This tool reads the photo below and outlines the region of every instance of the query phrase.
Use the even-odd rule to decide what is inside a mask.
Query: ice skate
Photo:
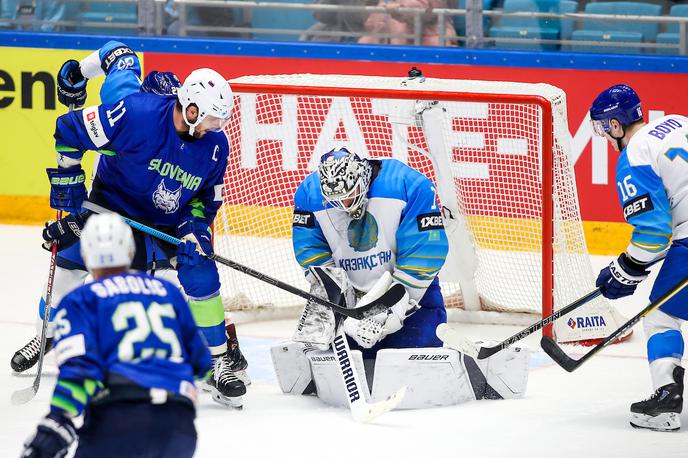
[[[239,409],[243,407],[243,401],[242,397],[246,392],[246,385],[231,371],[227,353],[221,355],[213,358],[213,369],[207,381],[201,384],[201,389],[210,392],[214,400],[223,405]]]
[[[226,331],[228,338],[227,344],[228,348],[228,358],[230,366],[230,371],[247,386],[251,384],[251,381],[247,373],[248,362],[243,355],[240,348],[238,339],[236,334],[235,325],[232,323],[226,326]]]
[[[11,360],[11,366],[12,370],[18,373],[21,373],[33,367],[38,361],[41,348],[41,342],[39,337],[35,335],[27,344],[17,351],[14,354]],[[53,338],[47,338],[46,345],[46,354],[52,348]]]
[[[650,429],[657,431],[676,431],[680,429],[680,414],[682,410],[682,402],[684,369],[679,366],[675,366],[673,373],[674,383],[665,385],[657,389],[653,395],[649,398],[631,405],[631,416],[630,423],[633,427],[638,428]]]

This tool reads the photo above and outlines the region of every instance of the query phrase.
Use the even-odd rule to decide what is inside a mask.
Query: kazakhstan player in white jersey
[[[590,110],[591,123],[596,134],[607,138],[616,151],[620,152],[616,173],[616,185],[626,221],[634,227],[631,240],[625,252],[599,273],[597,284],[606,298],[615,299],[633,294],[639,282],[647,277],[649,264],[666,254],[666,258],[652,289],[650,300],[655,300],[679,282],[688,271],[688,118],[680,115],[668,115],[648,123],[644,123],[640,99],[633,89],[625,85],[616,85],[604,91],[595,99]],[[684,289],[658,309],[647,315],[643,320],[650,371],[655,392],[649,399],[631,404],[631,426],[666,431],[679,430],[682,404],[684,370],[680,365],[684,350],[684,343],[680,329],[684,320],[688,319],[688,290]]]

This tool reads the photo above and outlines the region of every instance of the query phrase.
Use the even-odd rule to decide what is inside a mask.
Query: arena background
[[[0,32],[0,121],[4,131],[12,134],[0,141],[0,224],[41,224],[52,215],[48,202],[49,187],[44,169],[55,164],[52,133],[56,116],[67,111],[55,99],[55,73],[66,59],[81,59],[113,37],[124,41],[140,54],[145,71],[156,70],[175,71],[182,81],[193,68],[212,67],[229,79],[245,75],[298,73],[316,73],[403,76],[411,66],[419,66],[427,77],[549,83],[563,89],[567,95],[569,128],[573,138],[572,147],[579,197],[588,246],[591,254],[614,254],[625,249],[631,227],[624,223],[615,188],[614,169],[617,155],[602,138],[593,139],[586,115],[590,102],[600,91],[613,84],[624,83],[631,85],[642,97],[646,116],[651,119],[669,113],[682,113],[688,104],[688,94],[684,88],[688,71],[688,59],[684,57],[635,56],[564,53],[498,51],[412,47],[348,46],[321,44],[250,42],[171,38],[114,37]],[[89,82],[89,105],[98,103],[100,80]],[[92,154],[85,163],[90,166]]]

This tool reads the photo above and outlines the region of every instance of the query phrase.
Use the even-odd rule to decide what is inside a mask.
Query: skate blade
[[[239,410],[243,409],[243,398],[242,396],[230,398],[223,395],[216,389],[211,389],[210,392],[214,401],[224,406]]]
[[[652,416],[638,413],[631,413],[630,423],[634,428],[645,429],[656,431],[663,431],[665,432],[678,431],[681,425],[679,413],[663,413],[656,416]]]

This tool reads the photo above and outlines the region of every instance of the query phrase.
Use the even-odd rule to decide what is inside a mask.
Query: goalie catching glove
[[[601,270],[596,281],[596,286],[599,287],[604,297],[610,299],[615,299],[632,295],[640,282],[648,276],[649,272],[647,269],[648,265],[635,260],[624,252],[615,260],[611,262],[609,266]]]
[[[419,309],[418,303],[410,298],[407,291],[402,298],[385,312],[362,320],[347,318],[344,322],[344,332],[348,335],[360,346],[367,349],[371,348],[385,337],[398,331],[402,328],[405,319]],[[386,272],[366,295],[362,297],[357,306],[365,305],[378,299],[392,286],[392,278],[390,272]]]

